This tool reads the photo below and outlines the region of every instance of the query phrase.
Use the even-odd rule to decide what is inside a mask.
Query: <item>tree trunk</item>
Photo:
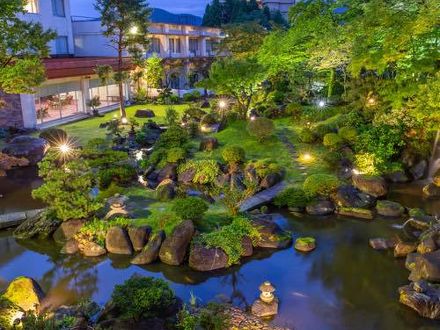
[[[122,78],[123,60],[122,56],[123,50],[121,44],[118,48],[118,64],[119,82],[118,81],[119,92],[120,113],[121,118],[126,118],[125,104],[124,93],[123,82]],[[120,37],[121,41],[122,37]]]

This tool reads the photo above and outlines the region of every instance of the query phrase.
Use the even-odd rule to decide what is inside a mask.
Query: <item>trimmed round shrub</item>
[[[339,129],[338,133],[341,138],[345,141],[350,143],[354,143],[356,141],[358,134],[356,129],[351,127],[343,127]]]
[[[39,135],[39,137],[46,140],[52,146],[62,141],[66,141],[68,137],[67,133],[62,129],[58,128],[50,128],[43,130]]]
[[[245,153],[244,149],[238,146],[226,146],[222,151],[222,156],[223,160],[229,164],[237,164],[245,161]]]
[[[310,200],[306,195],[303,189],[291,187],[283,191],[274,198],[274,204],[279,207],[283,207],[302,208],[306,207],[306,206]]]
[[[340,184],[339,179],[335,175],[325,174],[315,174],[308,177],[305,181],[303,185],[303,189],[305,193],[308,197],[315,197],[319,196],[328,197],[338,188]]]
[[[180,217],[184,220],[194,220],[201,219],[205,213],[209,208],[206,202],[199,198],[195,197],[186,197],[188,198],[177,199],[174,203],[172,210]]]
[[[334,133],[329,133],[325,135],[323,139],[323,145],[331,149],[337,149],[342,146],[343,141],[341,137],[338,134]]]
[[[178,163],[184,160],[186,156],[186,152],[185,149],[179,147],[176,147],[172,148],[167,151],[167,155],[166,159],[168,163]]]
[[[184,111],[182,118],[185,121],[200,121],[203,116],[207,113],[203,110],[197,107],[191,106],[193,107],[190,107]]]
[[[186,130],[179,126],[170,126],[165,132],[161,134],[159,139],[156,144],[155,148],[166,148],[181,147],[186,143],[187,143],[189,138],[188,134]]]
[[[261,117],[260,118],[256,118],[248,123],[247,129],[250,135],[256,137],[258,141],[262,142],[271,136],[272,136],[274,130],[274,126],[273,121],[267,118]]]
[[[300,141],[303,143],[305,143],[310,144],[315,142],[316,141],[316,137],[310,128],[303,128],[300,133],[299,136]]]
[[[335,131],[336,131],[332,125],[324,124],[325,123],[320,123],[316,125],[313,130],[314,134],[321,139],[327,134],[331,133],[335,133]]]
[[[112,301],[119,312],[122,319],[133,320],[137,321],[143,318],[149,318],[163,316],[163,314],[169,307],[175,303],[175,297],[174,293],[163,279],[155,279],[151,277],[132,277],[121,285],[116,285],[112,295]]]
[[[124,186],[133,181],[136,176],[136,170],[132,166],[128,165],[124,165],[105,169],[103,169],[98,172],[98,177],[99,185],[100,189],[106,189],[113,183]]]
[[[207,114],[203,116],[200,122],[200,125],[205,126],[210,126],[216,124],[217,122],[216,116],[213,114]]]

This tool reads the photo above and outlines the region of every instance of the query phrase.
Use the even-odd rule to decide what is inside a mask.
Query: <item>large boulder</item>
[[[334,205],[331,201],[325,200],[319,200],[311,203],[306,206],[306,210],[308,214],[317,216],[321,216],[333,214],[335,210],[335,206]]]
[[[417,247],[417,252],[421,254],[423,254],[433,252],[436,250],[437,250],[437,245],[435,240],[433,236],[430,236],[423,238]]]
[[[394,257],[398,258],[402,257],[406,257],[407,255],[416,251],[417,247],[417,243],[413,242],[405,242],[401,241],[397,243],[394,249]]]
[[[42,160],[48,148],[48,142],[44,139],[28,136],[19,136],[12,139],[3,149],[3,153],[18,158],[24,158],[28,160],[30,165],[35,165]]]
[[[2,296],[4,298],[11,302],[25,311],[38,311],[40,307],[45,296],[44,292],[36,281],[31,278],[27,277],[18,277],[11,282]]]
[[[78,243],[76,239],[69,239],[64,245],[61,250],[61,254],[65,254],[70,255],[76,254],[79,250],[79,248]]]
[[[202,151],[211,151],[217,148],[218,146],[218,141],[216,138],[212,137],[206,137],[201,140],[199,150]]]
[[[435,199],[440,198],[440,187],[439,187],[432,183],[430,183],[423,188],[423,193],[425,197]]]
[[[136,111],[135,116],[137,118],[154,118],[155,116],[155,114],[153,110],[145,109],[140,109]]]
[[[25,158],[18,158],[11,156],[5,154],[0,152],[0,177],[3,177],[7,175],[6,172],[16,166],[21,167],[27,166],[29,165],[29,161]]]
[[[152,228],[149,226],[143,226],[139,227],[130,227],[128,230],[128,234],[130,238],[133,247],[135,251],[141,251],[145,246],[149,238]]]
[[[375,215],[375,214],[372,210],[368,209],[360,208],[351,208],[340,207],[337,211],[338,214],[344,216],[357,218],[369,220],[373,220]]]
[[[191,220],[186,220],[175,227],[171,235],[166,238],[162,245],[160,250],[159,257],[162,262],[167,264],[176,266],[182,264],[187,253],[187,249],[190,243],[195,231],[193,223]]]
[[[132,259],[131,263],[133,264],[140,265],[149,264],[157,260],[159,254],[160,248],[165,238],[165,234],[164,231],[160,231],[153,235],[149,240],[147,244],[143,249],[136,257]]]
[[[228,265],[228,257],[222,249],[218,248],[209,248],[198,244],[194,244],[191,249],[189,259],[189,266],[193,269],[199,271],[209,271],[226,268]]]
[[[241,243],[242,247],[242,251],[241,256],[244,257],[249,257],[253,255],[253,243],[251,239],[247,236],[244,236],[242,239]]]
[[[432,319],[440,319],[440,289],[433,286],[424,281],[418,281],[405,286],[399,287],[399,302],[415,310],[420,316]]]
[[[363,192],[375,197],[380,197],[385,196],[388,192],[388,186],[384,178],[379,176],[354,175],[352,178],[353,185],[358,189]]]
[[[45,239],[50,237],[59,227],[61,222],[49,216],[47,212],[40,212],[42,213],[37,213],[30,217],[14,230],[13,234],[16,239],[25,239],[36,238]]]
[[[433,252],[424,254],[410,254],[406,257],[411,259],[407,262],[407,266],[411,271],[409,279],[412,281],[417,281],[422,279],[434,282],[440,282],[440,250],[438,250]]]
[[[177,165],[175,164],[168,164],[160,170],[158,174],[157,180],[158,182],[162,182],[163,180],[168,179],[175,181],[177,178]]]
[[[184,184],[188,184],[192,183],[196,173],[196,170],[191,168],[179,173],[178,178],[178,182]]]
[[[174,198],[176,194],[176,187],[174,182],[170,179],[165,179],[167,180],[163,180],[157,187],[156,190],[156,198],[160,201],[168,201]]]
[[[289,247],[292,243],[292,238],[291,233],[287,232],[283,230],[272,220],[270,216],[260,216],[253,219],[252,224],[258,231],[260,235],[259,239],[256,244],[256,246],[261,248],[282,249]]]
[[[413,166],[409,170],[414,180],[418,180],[422,179],[425,175],[427,171],[428,167],[428,162],[425,160],[421,160]]]
[[[403,206],[396,202],[385,200],[382,200],[378,201],[376,206],[376,210],[379,215],[390,217],[400,217],[405,213],[405,209]]]
[[[374,205],[376,199],[368,194],[361,192],[357,189],[351,185],[345,185],[340,187],[332,197],[332,199],[336,205],[340,207],[355,208],[368,208]]]
[[[79,232],[82,227],[84,226],[85,222],[84,220],[75,219],[73,220],[69,220],[62,223],[54,233],[53,235],[53,239],[58,243],[64,243],[73,238],[75,234]]]
[[[266,189],[270,188],[274,186],[278,183],[281,182],[282,178],[281,174],[277,173],[270,173],[261,180],[260,186],[262,189]]]
[[[82,240],[78,241],[78,249],[84,256],[89,257],[97,257],[105,255],[108,252],[105,248],[98,244],[94,242]]]
[[[106,248],[109,253],[124,255],[129,255],[133,254],[133,247],[131,243],[130,238],[126,230],[120,227],[115,226],[115,227],[110,228],[107,232],[105,240]]]

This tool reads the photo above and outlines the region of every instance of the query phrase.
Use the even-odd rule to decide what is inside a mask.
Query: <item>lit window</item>
[[[65,17],[65,13],[64,0],[52,0],[52,8],[53,14],[54,16]]]
[[[38,0],[28,0],[24,7],[24,10],[29,13],[38,13]]]
[[[170,38],[170,49],[171,53],[181,53],[181,46],[180,39],[178,38]]]
[[[69,53],[68,46],[68,40],[67,36],[60,36],[55,39],[56,50],[56,54],[59,55],[65,55]]]

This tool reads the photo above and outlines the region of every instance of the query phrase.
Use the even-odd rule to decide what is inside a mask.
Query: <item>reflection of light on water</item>
[[[404,226],[400,224],[394,224],[390,226],[393,228],[400,229],[402,229]]]
[[[298,292],[293,292],[292,295],[295,296],[303,298],[309,298],[308,296],[302,293]]]

